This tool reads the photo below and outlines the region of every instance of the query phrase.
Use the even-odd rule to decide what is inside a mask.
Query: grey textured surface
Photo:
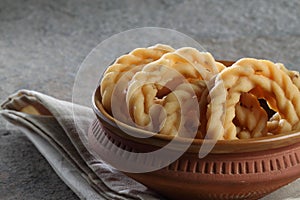
[[[234,1],[205,0],[201,1],[170,1],[164,0],[144,1],[134,0],[116,1],[90,1],[68,0],[63,1],[13,0],[0,0],[0,101],[4,100],[8,95],[22,88],[36,90],[66,100],[70,100],[73,83],[78,67],[85,57],[98,43],[116,33],[137,27],[154,26],[176,29],[190,36],[199,42],[218,59],[236,59],[247,56],[268,59],[282,62],[289,68],[300,70],[300,1],[296,0],[276,1],[250,1],[246,0]],[[12,126],[7,125],[4,119],[0,118],[0,199],[77,199],[76,195],[59,179],[51,168],[26,137]]]

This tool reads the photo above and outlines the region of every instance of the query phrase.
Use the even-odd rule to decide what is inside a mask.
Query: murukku
[[[236,104],[235,109],[235,117],[233,121],[234,121],[236,126],[237,126],[237,136],[239,139],[254,138],[258,137],[267,136],[267,130],[268,132],[267,126],[268,116],[266,111],[261,107],[257,97],[249,93],[242,93],[240,97],[240,101]]]
[[[276,63],[277,66],[289,76],[292,81],[297,87],[300,91],[300,76],[298,71],[290,70],[287,69],[284,65],[280,63]]]
[[[177,135],[182,137],[195,138],[221,139],[222,140],[256,138],[300,129],[300,72],[289,70],[282,63],[274,63],[270,61],[247,58],[241,59],[228,68],[221,63],[216,61],[209,52],[200,52],[195,48],[186,47],[175,50],[169,46],[160,44],[147,48],[139,48],[117,59],[104,73],[100,88],[103,107],[117,119],[130,125],[157,133],[168,135]],[[262,99],[266,104],[260,105]]]
[[[147,65],[133,76],[127,91],[126,98],[127,105],[132,118],[137,125],[155,129],[150,114],[150,109],[153,105],[158,104],[162,106],[165,114],[165,117],[160,121],[159,126],[162,134],[174,135],[178,134],[178,125],[185,122],[180,122],[184,115],[180,111],[184,110],[183,105],[188,99],[200,99],[202,92],[206,87],[206,83],[204,81],[200,84],[194,84],[200,82],[194,80],[201,80],[210,79],[213,75],[213,74],[218,72],[214,58],[208,53],[198,51],[192,48],[182,48],[171,53],[167,53],[158,60]],[[192,87],[193,89],[188,90],[187,87]],[[198,100],[196,106],[198,107],[199,103]]]
[[[281,119],[284,119],[290,125],[290,129],[300,129],[300,124],[299,120],[300,116],[300,94],[297,87],[293,83],[288,75],[284,71],[280,69],[272,62],[265,60],[260,60],[248,58],[245,58],[238,61],[232,66],[221,71],[217,76],[215,80],[215,84],[210,91],[210,97],[211,101],[208,107],[209,117],[207,129],[207,137],[214,139],[238,139],[237,134],[236,127],[233,122],[235,115],[235,107],[239,101],[242,93],[248,93],[252,94],[258,98],[263,98],[268,102],[269,106],[279,114]],[[224,130],[218,130],[220,123],[217,125],[213,124],[217,121],[221,121],[224,126]]]
[[[110,66],[107,69],[104,73],[100,85],[100,90],[102,98],[102,103],[105,109],[109,112],[111,112],[111,107],[112,95],[117,84],[124,86],[119,90],[126,90],[128,83],[136,72],[140,70],[143,66],[160,58],[167,53],[175,50],[170,46],[161,44],[157,44],[157,45],[146,48],[138,48],[127,54],[120,57]],[[123,94],[117,94],[116,92],[117,97],[113,97],[120,100],[125,99],[120,96]]]
[[[292,130],[292,128],[290,124],[284,119],[283,120],[279,114],[280,113],[275,113],[270,119],[268,122],[267,127],[268,125],[268,131],[273,134],[277,134],[285,132]],[[276,66],[284,72],[289,76],[291,80],[294,84],[299,90],[300,92],[300,78],[299,73],[300,72],[287,69],[284,65],[280,63],[276,63]]]
[[[203,81],[196,81],[198,82],[187,83],[183,83],[176,87],[175,90],[168,94],[165,98],[162,105],[164,109],[164,120],[161,125],[160,134],[173,135],[178,135],[182,137],[191,138],[197,137],[198,130],[200,121],[199,116],[200,118],[199,112],[200,108],[198,108],[199,103],[199,98],[206,87],[205,84],[202,84]]]

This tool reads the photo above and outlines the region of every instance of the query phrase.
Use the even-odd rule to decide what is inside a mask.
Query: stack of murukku
[[[216,61],[209,52],[201,52],[193,48],[187,47],[176,49],[166,45],[158,44],[147,48],[139,48],[119,58],[104,72],[100,87],[103,106],[114,118],[124,123],[159,134],[201,139],[205,138],[222,140],[255,138],[288,132],[300,129],[300,78],[298,72],[289,70],[279,63],[251,58],[243,58],[229,66],[225,67],[221,62]]]

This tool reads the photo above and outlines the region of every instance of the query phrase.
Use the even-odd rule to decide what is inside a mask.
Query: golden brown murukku
[[[126,89],[129,82],[134,74],[138,71],[145,65],[149,63],[159,59],[163,54],[174,51],[174,50],[171,46],[161,44],[157,44],[157,45],[146,48],[139,48],[135,49],[131,52],[118,58],[111,66],[109,66],[103,75],[100,86],[100,90],[102,98],[102,103],[105,109],[109,112],[111,112],[111,108],[112,94],[114,91],[116,84],[122,85],[125,87],[121,89]],[[120,97],[116,97],[120,100],[123,99]]]
[[[242,139],[262,137],[300,129],[300,72],[289,70],[281,63],[274,63],[270,61],[247,58],[241,59],[228,68],[221,63],[216,61],[209,52],[200,52],[194,48],[186,47],[175,50],[168,45],[157,45],[148,48],[139,48],[117,59],[106,71],[101,82],[101,89],[102,103],[107,111],[119,120],[134,126],[154,132],[167,135],[177,135],[190,138],[196,133],[196,138],[223,139],[227,140],[234,139]],[[263,99],[268,103],[263,106],[258,102]],[[112,110],[111,103],[114,106]]]
[[[204,81],[200,84],[195,84],[200,82],[196,80],[210,79],[214,73],[218,72],[214,58],[208,53],[198,51],[192,48],[182,48],[171,53],[167,53],[158,60],[147,65],[140,71],[134,75],[127,91],[126,100],[129,110],[134,121],[137,125],[147,127],[153,127],[151,115],[149,115],[151,106],[158,104],[162,105],[165,113],[165,119],[161,120],[160,125],[161,133],[165,134],[176,135],[178,131],[180,120],[184,118],[184,115],[178,113],[184,109],[182,109],[184,102],[188,101],[189,98],[200,98],[202,92],[206,86]],[[187,87],[192,87],[193,89],[188,90]],[[163,120],[165,125],[162,127]],[[196,107],[199,104],[198,101]]]
[[[300,129],[300,124],[299,120],[300,116],[300,94],[297,87],[293,83],[288,75],[284,71],[280,69],[272,62],[265,60],[260,60],[248,58],[245,58],[238,61],[232,66],[221,71],[216,78],[214,87],[210,91],[211,101],[209,105],[210,113],[208,125],[208,137],[216,139],[237,139],[236,128],[233,122],[235,115],[235,107],[239,101],[242,93],[250,93],[254,95],[258,98],[264,98],[268,102],[269,106],[279,114],[281,119],[284,119],[289,124],[291,129]],[[218,127],[212,123],[220,119],[224,125],[224,131],[223,133],[216,129]]]
[[[284,65],[280,63],[276,63],[277,66],[289,76],[292,81],[297,87],[300,91],[300,76],[298,71],[290,70],[287,69]]]
[[[257,97],[249,93],[242,93],[240,97],[240,101],[236,104],[235,109],[235,117],[233,121],[234,121],[236,126],[237,126],[237,136],[239,139],[254,138],[259,137],[266,136],[268,131],[267,126],[268,116],[266,111],[261,107]]]

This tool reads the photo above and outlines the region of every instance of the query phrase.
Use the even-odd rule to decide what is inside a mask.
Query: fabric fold
[[[91,109],[64,101],[58,100],[52,97],[34,91],[22,90],[11,96],[3,103],[1,112],[2,116],[10,122],[19,127],[35,145],[41,153],[43,147],[40,141],[47,142],[52,147],[54,151],[61,156],[62,160],[50,163],[46,151],[44,155],[53,168],[60,166],[65,162],[74,167],[81,176],[90,186],[97,193],[88,195],[78,186],[75,192],[80,198],[87,199],[118,199],[122,200],[129,199],[162,199],[158,195],[146,188],[146,187],[113,168],[94,156],[92,152],[88,149],[87,132],[89,126],[95,117]],[[73,181],[67,184],[74,191],[74,186],[79,185],[78,181]],[[57,173],[65,181],[70,175],[61,173]],[[96,198],[95,194],[100,194]],[[32,140],[33,137],[37,140]],[[41,139],[36,139],[38,137]]]

